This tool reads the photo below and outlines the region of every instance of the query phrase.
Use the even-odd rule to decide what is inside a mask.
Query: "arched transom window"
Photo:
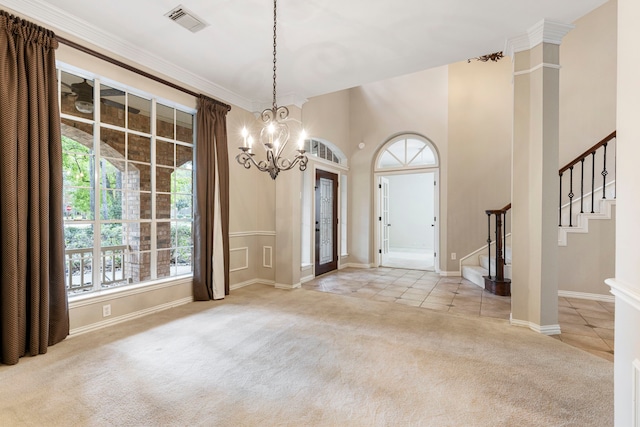
[[[317,139],[306,139],[305,142],[305,151],[309,154],[337,164],[344,164],[346,158],[342,152],[338,148],[327,142],[324,142]]]
[[[425,138],[420,137],[416,135],[403,135],[388,142],[380,151],[376,164],[376,170],[434,167],[438,166],[437,154],[432,144]]]

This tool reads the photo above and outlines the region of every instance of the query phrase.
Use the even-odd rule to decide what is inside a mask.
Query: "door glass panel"
[[[320,196],[321,200],[319,225],[320,231],[320,265],[333,262],[333,181],[325,178],[320,178]]]

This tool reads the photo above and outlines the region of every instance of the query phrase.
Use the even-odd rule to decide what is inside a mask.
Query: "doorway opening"
[[[384,267],[402,268],[433,271],[435,263],[434,255],[435,251],[435,203],[434,196],[435,172],[380,176],[381,189],[381,208],[383,220],[381,224],[382,251],[379,264]]]
[[[377,266],[435,271],[439,271],[439,192],[438,185],[439,173],[437,152],[434,145],[427,138],[414,134],[403,134],[389,140],[380,150],[376,159],[374,175],[378,185],[376,197],[378,227],[376,229],[378,248]]]

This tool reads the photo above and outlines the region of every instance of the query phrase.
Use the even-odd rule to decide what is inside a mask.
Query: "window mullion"
[[[151,168],[151,222],[151,280],[157,279],[157,263],[158,259],[157,252],[157,225],[156,202],[156,145],[157,125],[156,114],[157,106],[155,98],[151,98],[150,124],[151,138],[150,160]]]
[[[102,260],[101,229],[100,210],[101,199],[100,176],[102,172],[101,167],[101,151],[100,102],[95,102],[99,99],[100,87],[100,83],[99,79],[94,79],[94,173],[93,179],[94,197],[94,208],[93,217],[94,242],[93,249],[92,272],[93,291],[99,291],[101,288],[101,275],[100,275]]]

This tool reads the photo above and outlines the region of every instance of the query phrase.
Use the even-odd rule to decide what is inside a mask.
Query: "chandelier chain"
[[[274,7],[273,11],[274,15],[273,36],[273,106],[272,104],[274,114],[277,108],[276,91],[276,69],[277,71],[276,62],[277,45],[276,36],[277,12],[277,0],[274,0]]]

